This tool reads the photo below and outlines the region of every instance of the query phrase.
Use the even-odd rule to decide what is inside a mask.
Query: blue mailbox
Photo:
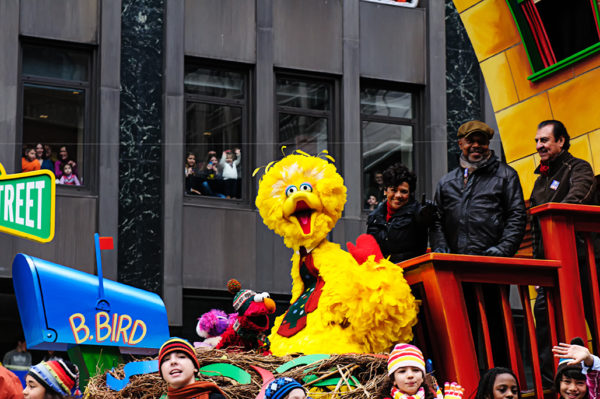
[[[165,307],[161,298],[156,294],[109,280],[103,280],[100,266],[98,276],[93,275],[24,254],[17,254],[13,262],[13,280],[18,307],[28,347],[34,349],[63,351],[75,345],[118,346],[123,353],[147,353],[160,347],[169,337],[168,321]]]

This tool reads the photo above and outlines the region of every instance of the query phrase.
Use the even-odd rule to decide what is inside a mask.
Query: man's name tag
[[[551,189],[556,191],[559,186],[560,182],[556,180],[553,180],[550,186]]]

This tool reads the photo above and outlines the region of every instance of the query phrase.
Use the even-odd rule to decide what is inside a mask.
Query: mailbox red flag
[[[99,237],[99,242],[100,250],[113,250],[114,248],[113,237]]]

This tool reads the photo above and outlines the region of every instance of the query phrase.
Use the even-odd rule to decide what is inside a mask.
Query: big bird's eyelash
[[[285,154],[284,150],[288,147],[284,145],[281,147],[281,151],[284,156],[295,154],[302,155],[307,157],[311,157],[313,156],[301,150],[297,149],[292,152],[292,154]],[[267,173],[272,166],[279,161],[270,161],[266,166],[262,166],[258,167],[253,171],[252,176],[253,178],[259,172],[261,168],[265,167],[265,173]],[[329,160],[333,163],[335,163],[335,159],[331,156],[329,154],[327,150],[323,150],[318,154],[314,157],[324,158]]]

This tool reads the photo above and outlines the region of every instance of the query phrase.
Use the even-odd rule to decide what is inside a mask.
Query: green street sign
[[[55,176],[51,171],[43,170],[7,175],[3,166],[0,163],[0,231],[39,242],[48,242],[53,239],[55,227]]]

